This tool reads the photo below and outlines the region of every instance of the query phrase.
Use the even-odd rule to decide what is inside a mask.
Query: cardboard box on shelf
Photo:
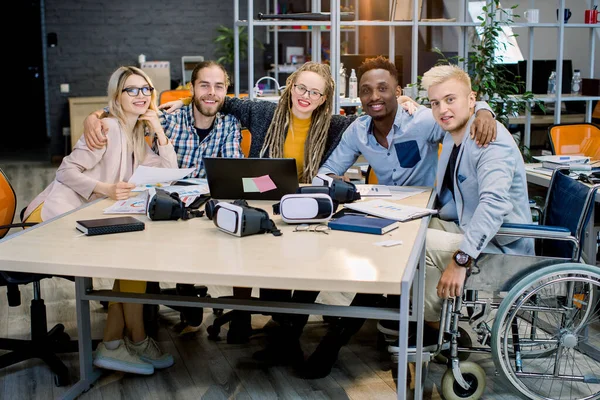
[[[157,95],[166,90],[171,90],[170,65],[170,61],[148,61],[141,64],[140,68],[150,77],[157,93]]]
[[[392,0],[390,4],[391,6],[390,19],[393,21],[409,21],[413,19],[413,8],[414,0]],[[419,0],[418,3],[419,10],[418,11],[418,19],[421,19],[422,7],[423,0]]]

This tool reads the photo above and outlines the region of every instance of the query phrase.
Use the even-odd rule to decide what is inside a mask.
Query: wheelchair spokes
[[[493,353],[498,367],[520,392],[533,399],[592,399],[600,396],[600,322],[598,304],[600,277],[597,273],[583,275],[580,270],[562,271],[540,277],[533,277],[517,287],[518,295],[512,298],[510,304],[504,305],[499,309],[494,326]]]

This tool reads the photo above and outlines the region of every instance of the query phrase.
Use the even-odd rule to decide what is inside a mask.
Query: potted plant
[[[543,102],[535,100],[533,92],[528,91],[519,95],[519,87],[524,84],[522,77],[514,75],[501,67],[501,63],[503,58],[502,53],[506,51],[508,45],[499,39],[504,33],[502,26],[513,21],[513,16],[512,12],[518,5],[511,6],[510,12],[500,8],[500,0],[490,0],[482,9],[485,15],[477,17],[480,24],[477,28],[479,39],[478,43],[473,44],[467,58],[453,57],[455,61],[466,62],[467,68],[471,77],[473,90],[477,92],[477,99],[486,101],[495,113],[497,120],[506,126],[509,124],[509,117],[519,114],[537,105],[544,111]],[[532,162],[530,150],[520,142],[521,138],[517,135],[513,135],[519,146],[526,162]],[[442,56],[442,64],[450,62],[439,49],[434,50]],[[505,14],[500,18],[500,14]]]
[[[229,72],[232,77],[232,73],[235,53],[234,48],[234,29],[223,25],[220,25],[217,29],[217,35],[213,41],[216,45],[215,55],[218,56],[217,62],[223,65]],[[239,61],[245,60],[247,58],[248,34],[245,27],[238,27],[239,49]],[[264,49],[263,44],[255,39],[255,45],[257,48]]]

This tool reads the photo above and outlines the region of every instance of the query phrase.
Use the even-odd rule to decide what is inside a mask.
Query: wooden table
[[[151,221],[145,216],[136,216],[146,222],[146,229],[140,232],[90,237],[80,234],[75,228],[76,220],[101,218],[103,209],[113,203],[109,200],[100,200],[64,215],[8,237],[0,241],[0,261],[3,270],[76,276],[76,298],[79,342],[80,380],[63,397],[71,400],[89,388],[99,375],[92,365],[89,300],[106,300],[171,305],[191,305],[231,309],[361,317],[378,319],[401,320],[398,388],[406,388],[408,325],[409,316],[418,321],[418,335],[422,335],[423,300],[424,268],[417,268],[418,263],[424,266],[424,245],[429,218],[407,222],[388,234],[380,236],[330,230],[329,236],[318,232],[293,232],[294,227],[283,223],[279,215],[272,218],[283,233],[279,238],[269,234],[239,238],[221,232],[206,217],[185,221]],[[412,311],[409,315],[409,295],[401,296],[400,310],[375,308],[264,302],[233,299],[203,298],[94,291],[90,278],[110,278],[215,285],[371,293],[408,294],[416,275]],[[405,204],[430,208],[434,198],[429,187],[424,193],[399,201]],[[386,248],[375,246],[375,242],[392,239],[402,240],[403,245]],[[272,202],[249,202],[254,205],[271,212]],[[419,366],[422,359],[422,347],[419,339],[415,358]],[[397,397],[405,398],[402,389]],[[419,382],[421,369],[417,368]]]

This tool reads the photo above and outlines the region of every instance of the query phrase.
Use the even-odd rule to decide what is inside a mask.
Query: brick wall
[[[174,1],[150,0],[45,0],[45,20],[47,33],[53,32],[57,34],[58,46],[47,49],[47,70],[52,154],[61,154],[65,146],[61,127],[69,125],[68,106],[68,97],[95,96],[105,96],[107,83],[111,73],[120,65],[136,65],[139,54],[145,54],[148,61],[157,60],[170,61],[171,79],[181,79],[181,56],[201,55],[208,59],[215,59],[213,41],[218,25],[233,26],[233,0],[180,0]],[[260,50],[255,50],[255,77],[264,75]],[[247,62],[241,62],[241,84],[246,87]],[[264,0],[254,2],[254,15],[264,10]],[[60,94],[60,83],[70,83],[70,94]],[[242,19],[246,16],[246,1],[240,1]],[[259,38],[264,38],[264,30],[257,29],[254,34]]]

